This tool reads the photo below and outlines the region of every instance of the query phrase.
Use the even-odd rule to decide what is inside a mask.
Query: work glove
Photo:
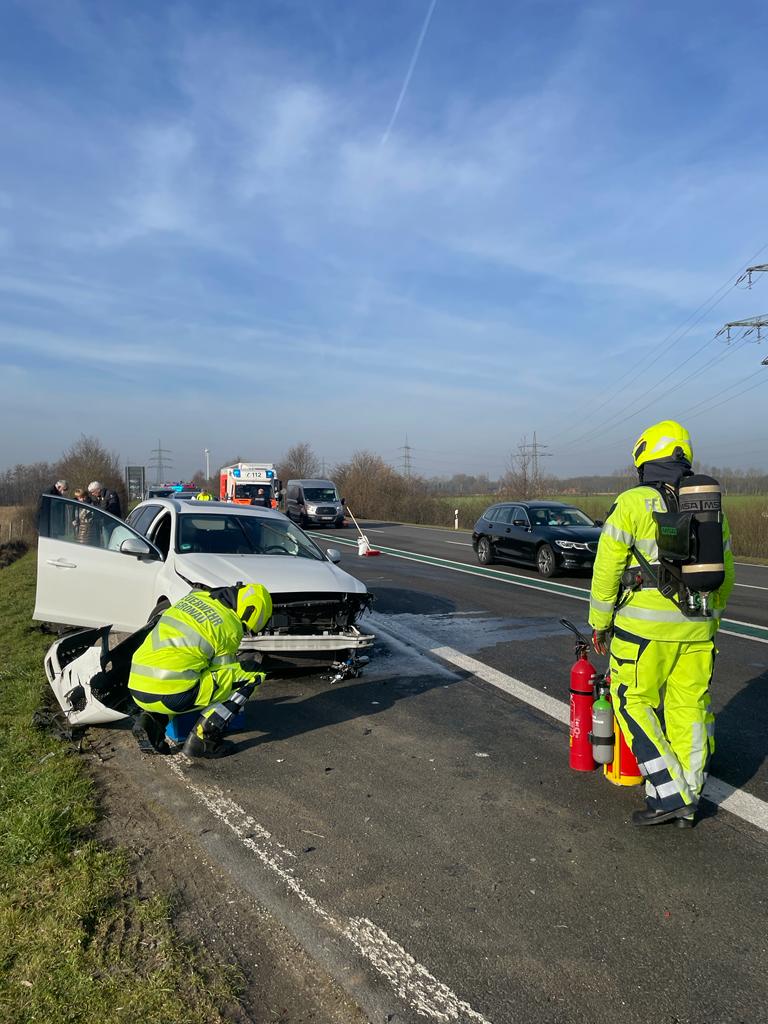
[[[607,655],[609,647],[611,633],[610,629],[594,630],[592,636],[592,643],[594,651],[600,655]]]
[[[249,651],[237,652],[236,658],[238,665],[246,672],[250,673],[259,671],[262,659],[262,655],[254,651]]]

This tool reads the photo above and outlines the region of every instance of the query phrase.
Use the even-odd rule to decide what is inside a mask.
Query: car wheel
[[[538,548],[536,556],[536,563],[539,574],[544,577],[551,577],[555,574],[557,569],[555,555],[553,550],[549,544],[544,543]]]
[[[345,520],[343,518],[341,519],[337,519],[334,523],[334,527],[335,529],[339,529],[344,528],[345,524]]]
[[[486,537],[482,537],[479,541],[477,547],[477,554],[478,560],[481,564],[486,565],[493,564],[495,560],[492,546],[490,540]]]

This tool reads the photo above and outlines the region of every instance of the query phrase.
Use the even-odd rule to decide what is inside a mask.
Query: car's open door
[[[162,565],[162,554],[154,545],[118,518],[94,506],[67,498],[45,495],[40,505],[36,601],[33,617],[38,620],[86,626],[112,624],[119,631],[133,631],[145,624],[153,608],[155,579]]]

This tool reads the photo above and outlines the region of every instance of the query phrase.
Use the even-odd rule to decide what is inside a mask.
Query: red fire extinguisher
[[[573,632],[576,637],[575,653],[576,660],[571,669],[570,678],[570,723],[569,766],[576,771],[593,771],[596,767],[590,735],[592,728],[592,707],[594,700],[594,682],[597,672],[588,659],[589,641],[567,620],[561,618],[560,622]]]

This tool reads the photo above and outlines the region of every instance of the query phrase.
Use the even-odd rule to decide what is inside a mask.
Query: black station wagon
[[[508,561],[535,566],[542,576],[551,577],[560,569],[590,568],[594,562],[601,530],[601,521],[592,520],[588,515],[576,507],[556,502],[531,501],[527,502],[506,502],[492,505],[475,524],[472,539],[473,547],[481,564],[488,565],[496,561]]]

